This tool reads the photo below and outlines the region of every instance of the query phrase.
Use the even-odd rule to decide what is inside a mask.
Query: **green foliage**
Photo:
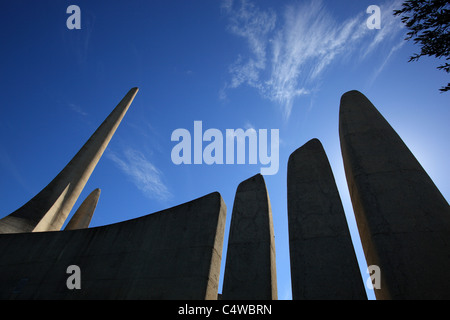
[[[411,56],[409,61],[416,61],[423,56],[433,56],[440,59],[450,60],[450,3],[446,0],[407,0],[402,5],[402,9],[398,10],[394,10],[394,15],[402,15],[401,20],[409,30],[405,40],[413,39],[414,43],[421,45],[421,52]],[[447,62],[437,67],[437,69],[450,73],[450,64]],[[450,91],[450,83],[440,89],[441,92]]]

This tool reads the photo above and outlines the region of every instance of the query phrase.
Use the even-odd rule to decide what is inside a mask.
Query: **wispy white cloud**
[[[68,52],[72,54],[78,64],[82,65],[86,63],[88,59],[90,43],[93,41],[91,41],[92,31],[93,33],[96,18],[95,15],[85,7],[81,7],[82,12],[81,15],[81,29],[74,32],[66,28],[61,28],[61,33],[63,41],[67,47]]]
[[[404,0],[396,0],[394,1],[389,1],[383,4],[380,4],[381,18],[381,29],[377,30],[374,37],[370,43],[367,47],[366,51],[363,55],[363,59],[376,48],[384,42],[390,45],[392,40],[398,39],[398,34],[403,28],[403,24],[400,18],[393,15],[393,11],[400,8]]]
[[[401,4],[401,0],[397,0],[392,3],[381,6],[383,28],[379,30],[369,30],[366,25],[366,21],[369,16],[364,11],[343,21],[338,19],[329,13],[322,1],[318,0],[293,4],[286,6],[283,14],[278,17],[273,10],[262,11],[248,0],[225,0],[222,7],[229,18],[228,30],[232,33],[247,40],[249,50],[247,55],[240,54],[237,59],[229,68],[231,79],[220,93],[221,98],[226,97],[225,90],[245,85],[256,88],[262,96],[276,103],[280,106],[285,119],[289,118],[295,99],[300,96],[312,94],[324,73],[332,63],[352,57],[352,55],[359,54],[361,61],[381,44],[398,36],[398,31],[401,27],[400,22],[392,16],[392,10]]]
[[[142,153],[136,150],[130,148],[125,150],[123,156],[122,156],[110,151],[105,155],[114,162],[124,173],[128,175],[137,188],[143,192],[148,198],[160,200],[169,200],[172,196],[165,184],[161,180],[162,176],[162,172],[155,167]]]
[[[69,106],[71,110],[77,113],[82,116],[87,116],[88,114],[79,106],[73,103],[69,103]]]
[[[273,101],[277,102],[283,107],[283,114],[287,119],[291,112],[293,102],[296,97],[310,93],[311,83],[319,77],[327,66],[344,50],[344,44],[348,41],[358,24],[358,20],[354,18],[339,25],[326,11],[320,1],[316,1],[298,6],[291,6],[286,9],[284,17],[284,25],[273,40],[273,50],[272,71],[268,82],[269,87],[266,95]]]
[[[376,68],[370,79],[369,84],[371,85],[376,79],[380,74],[388,63],[393,54],[402,47],[405,43],[405,41],[401,41],[391,49],[389,53],[386,57],[382,62],[381,65]]]
[[[229,71],[233,75],[230,86],[231,88],[235,88],[239,86],[244,82],[251,86],[258,87],[259,85],[260,72],[266,68],[266,55],[268,43],[267,39],[272,30],[274,29],[276,21],[276,14],[272,11],[260,11],[255,5],[248,1],[242,0],[240,4],[239,8],[235,8],[233,1],[224,1],[222,7],[229,16],[229,21],[228,30],[232,33],[245,39],[252,56],[246,62],[240,55],[235,63],[230,66]]]

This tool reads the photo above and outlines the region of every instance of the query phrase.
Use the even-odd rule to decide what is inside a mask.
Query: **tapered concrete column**
[[[375,291],[377,299],[450,299],[450,210],[447,202],[414,156],[398,135],[368,99],[358,91],[349,91],[341,97],[339,128],[342,152],[347,180],[354,211],[366,258],[368,265],[379,265],[381,273],[381,289]]]
[[[238,186],[233,207],[224,276],[222,296],[223,300],[241,299],[254,300],[273,300],[277,299],[275,248],[272,215],[270,202],[263,176],[259,174],[249,179],[244,181]]]
[[[328,159],[319,140],[313,139],[292,153],[289,159],[287,179],[288,204],[289,242],[291,269],[292,293],[294,300],[329,299],[367,299],[342,204]]]
[[[71,210],[112,137],[124,116],[138,91],[138,88],[132,88],[85,144],[67,165],[44,189],[28,202],[20,208],[6,217],[0,220],[0,233],[11,233],[60,230]]]
[[[101,190],[97,188],[87,196],[75,213],[66,226],[64,230],[71,230],[88,228],[94,212],[98,202]]]

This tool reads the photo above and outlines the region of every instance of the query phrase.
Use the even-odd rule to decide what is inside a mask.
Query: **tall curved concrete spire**
[[[60,230],[80,194],[99,160],[137,93],[139,88],[132,88],[74,157],[58,175],[40,192],[33,198],[20,208],[6,217],[0,220],[0,233],[12,233],[46,231],[53,231]]]
[[[368,265],[378,266],[380,270],[380,285],[375,290],[376,299],[450,299],[450,208],[446,200],[420,164],[399,136],[370,101],[359,91],[351,91],[344,94],[341,99],[339,119],[339,130],[342,153],[348,185],[361,240]]]

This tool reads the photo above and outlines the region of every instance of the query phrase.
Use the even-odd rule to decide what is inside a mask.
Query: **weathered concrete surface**
[[[450,210],[447,202],[419,163],[398,135],[368,99],[361,92],[349,91],[341,97],[339,128],[342,152],[348,185],[363,247],[368,265],[378,265],[381,270],[381,290],[375,290],[377,299],[450,299]]]
[[[313,139],[292,153],[289,159],[287,178],[289,242],[291,269],[292,293],[294,300],[331,299],[367,299],[343,208],[333,174],[325,152],[319,140]]]
[[[79,229],[88,228],[94,212],[96,208],[99,198],[101,190],[97,188],[88,195],[74,214],[66,226],[64,230],[74,230]]]
[[[276,267],[274,234],[271,207],[269,198],[263,176],[259,174],[239,184],[235,197],[231,220],[223,285],[222,300],[273,300],[277,299]]]
[[[139,88],[133,88],[127,94],[62,171],[38,194],[19,209],[4,218],[0,220],[0,233],[11,233],[60,230],[80,194],[99,160],[137,93]]]
[[[101,227],[68,231],[10,234],[0,234],[0,299],[217,299],[221,257],[225,223],[226,207],[219,193],[213,193],[196,200],[136,219]],[[78,265],[81,271],[81,290],[69,290],[65,284],[70,275],[65,272],[70,265]]]

